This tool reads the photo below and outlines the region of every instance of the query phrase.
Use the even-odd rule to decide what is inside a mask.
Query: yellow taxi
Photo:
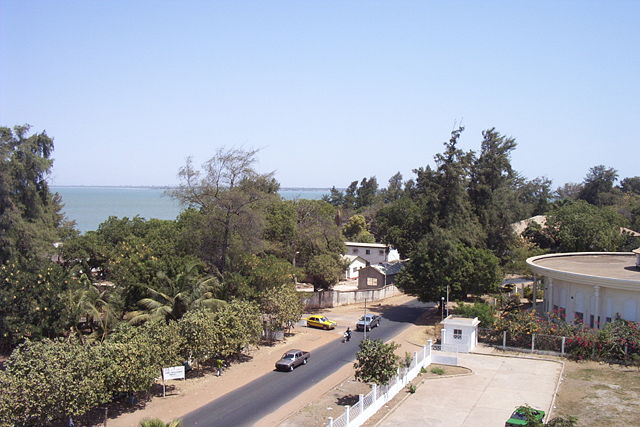
[[[312,327],[316,327],[321,328],[326,330],[333,329],[337,326],[337,322],[329,320],[325,316],[321,315],[312,315],[306,319],[307,321],[307,326]]]

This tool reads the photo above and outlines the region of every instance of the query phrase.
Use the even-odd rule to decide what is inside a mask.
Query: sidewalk
[[[395,427],[399,425],[424,426],[502,426],[516,407],[525,404],[541,409],[548,413],[562,369],[560,362],[529,358],[506,357],[489,354],[468,354],[458,353],[459,365],[469,368],[473,371],[473,375],[457,377],[427,380],[418,387],[416,393],[411,395],[377,425],[384,427]]]

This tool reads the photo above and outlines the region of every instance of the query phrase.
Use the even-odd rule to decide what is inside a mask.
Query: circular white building
[[[618,316],[629,321],[640,321],[640,269],[636,264],[637,250],[632,253],[616,253],[602,252],[564,253],[544,255],[527,259],[527,263],[538,279],[543,283],[544,293],[543,311],[556,313],[569,322],[578,321],[598,330]]]

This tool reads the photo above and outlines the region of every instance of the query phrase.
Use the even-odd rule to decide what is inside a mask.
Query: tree
[[[60,336],[79,320],[74,314],[74,308],[68,304],[64,297],[67,293],[80,286],[78,279],[71,276],[67,271],[57,264],[47,263],[34,259],[29,261],[23,260],[0,265],[0,345],[8,351],[26,338],[37,339],[45,337],[54,338]]]
[[[525,180],[518,184],[517,190],[517,196],[519,201],[522,205],[522,211],[520,215],[522,219],[544,214],[548,211],[552,196],[551,186],[552,181],[544,177],[539,177],[532,180]]]
[[[386,385],[393,377],[397,375],[401,359],[394,351],[400,346],[394,342],[386,343],[379,339],[373,340],[367,339],[361,341],[354,365],[355,371],[355,378],[362,382],[369,383],[374,383],[380,385]]]
[[[24,259],[36,258],[41,261],[49,259],[56,252],[52,244],[74,235],[73,224],[66,220],[61,211],[62,206],[59,196],[51,193],[48,186],[47,179],[53,165],[52,155],[54,147],[53,140],[45,132],[29,135],[30,125],[21,125],[12,129],[0,126],[0,264],[17,257]]]
[[[430,230],[430,218],[423,214],[421,207],[416,201],[407,196],[404,196],[394,202],[380,209],[375,216],[372,227],[379,241],[391,243],[402,254],[406,255],[412,253],[420,239]]]
[[[144,309],[127,313],[126,318],[131,324],[137,324],[152,320],[163,320],[167,322],[171,320],[179,320],[190,308],[204,306],[214,307],[225,304],[225,301],[215,298],[215,294],[220,286],[218,280],[213,276],[201,276],[199,262],[190,262],[184,266],[182,271],[173,279],[168,277],[165,272],[157,272],[157,279],[165,284],[164,288],[168,288],[170,292],[166,293],[156,290],[151,287],[146,287],[150,297],[143,298],[137,303]]]
[[[260,174],[253,169],[257,150],[246,151],[238,149],[219,149],[211,159],[204,163],[201,171],[194,167],[191,158],[187,159],[187,164],[178,171],[181,182],[179,187],[170,193],[184,205],[198,209],[201,215],[196,224],[204,238],[200,243],[203,257],[211,262],[220,272],[224,272],[231,263],[230,256],[235,253],[257,252],[261,249],[261,239],[264,222],[263,206],[268,200],[276,198],[279,185],[275,180],[272,173]]]
[[[336,207],[342,207],[344,204],[344,193],[339,190],[338,191],[334,185],[330,190],[329,195],[322,195],[322,200],[327,202]]]
[[[625,178],[620,182],[620,189],[625,193],[632,193],[640,196],[640,176],[631,177]]]
[[[618,179],[618,174],[616,170],[612,168],[607,168],[603,165],[599,165],[591,168],[584,180],[582,188],[578,196],[578,198],[596,206],[610,205],[612,200],[612,195],[610,194],[612,191],[614,183]]]
[[[562,186],[557,188],[555,192],[556,195],[559,200],[576,200],[579,196],[582,191],[583,185],[576,183],[566,183]]]
[[[75,331],[80,340],[84,342],[85,336],[84,334],[88,328],[90,333],[87,337],[91,340],[103,341],[119,320],[119,314],[111,302],[110,293],[108,287],[103,287],[91,281],[85,273],[81,273],[79,277],[71,279],[79,285],[70,289],[61,297],[65,298],[65,304],[70,313],[71,329]]]
[[[349,220],[343,227],[343,233],[349,241],[365,243],[374,243],[375,241],[374,235],[370,233],[367,227],[366,219],[361,215],[353,215]]]
[[[27,341],[19,346],[12,354],[5,364],[6,370],[0,372],[0,386],[3,390],[0,394],[0,423],[4,425],[40,425],[61,424],[65,418],[79,416],[96,406],[108,401],[111,396],[99,347],[82,345],[73,340],[45,340],[37,342]]]
[[[383,199],[385,203],[390,203],[394,201],[399,199],[403,194],[403,178],[401,173],[399,171],[389,179],[387,188],[383,192]]]
[[[343,272],[346,268],[343,261],[337,256],[329,254],[321,254],[313,257],[309,262],[306,269],[309,281],[314,284],[314,288],[319,289],[329,289],[338,282]]]
[[[134,393],[149,389],[159,375],[163,366],[163,361],[158,355],[159,349],[159,343],[154,342],[149,335],[144,334],[139,330],[123,322],[99,347],[102,359],[107,361],[105,371],[107,387],[112,393],[125,393],[130,396]]]
[[[213,313],[212,320],[215,327],[214,332],[215,340],[218,344],[216,348],[216,354],[225,357],[240,353],[249,346],[256,345],[260,340],[263,329],[262,315],[257,304],[249,301],[234,300],[229,304],[223,307],[219,310]]]
[[[608,251],[617,251],[623,242],[623,237],[619,231],[624,222],[622,217],[610,208],[594,206],[583,200],[579,200],[564,205],[554,210],[547,218],[547,229],[556,245],[556,250],[563,252]]]
[[[336,208],[324,201],[318,200],[293,200],[273,204],[269,210],[268,221],[265,231],[265,235],[269,240],[269,246],[273,253],[289,260],[294,267],[303,269],[309,277],[318,274],[324,276],[325,272],[317,270],[319,260],[317,259],[312,263],[315,257],[325,255],[333,259],[340,260],[340,256],[344,251],[344,242],[339,227],[335,224]],[[332,276],[336,263],[332,261],[330,270],[326,273]],[[323,262],[328,261],[324,257]]]
[[[378,185],[377,180],[375,176],[368,179],[366,177],[361,180],[360,185],[357,189],[356,192],[355,209],[361,209],[373,205],[376,199],[378,191]]]
[[[454,313],[459,316],[469,318],[475,318],[477,317],[480,322],[482,328],[488,328],[492,327],[495,320],[496,310],[492,305],[480,302],[476,302],[471,305],[467,304],[458,304],[457,308],[455,308]]]
[[[219,344],[216,329],[213,323],[213,313],[205,309],[188,311],[178,322],[178,327],[185,344],[182,350],[182,354],[185,359],[191,361],[195,359],[195,363],[199,364],[200,361],[204,361],[216,355]]]
[[[352,181],[345,191],[343,201],[343,208],[348,209],[356,209],[357,199],[357,194],[358,181]]]
[[[165,422],[157,418],[151,419],[145,419],[141,421],[138,427],[183,427],[183,424],[181,420],[174,420],[168,423]]]
[[[449,291],[450,299],[465,299],[468,294],[481,295],[495,291],[502,277],[499,261],[490,251],[471,247],[454,238],[447,232],[439,230],[431,236],[422,240],[399,274],[397,286],[408,294],[417,296],[423,302],[437,301]]]
[[[510,154],[516,147],[515,139],[502,136],[492,128],[482,132],[483,138],[480,156],[473,161],[469,186],[469,195],[476,214],[486,234],[485,245],[501,258],[507,258],[509,246],[513,243],[514,237],[511,225],[516,218],[513,208],[516,204],[516,194],[513,190],[516,176],[510,164]]]
[[[304,305],[294,285],[289,283],[282,283],[284,284],[263,292],[259,299],[261,311],[269,316],[270,324],[271,328],[277,330],[286,328],[289,329],[299,320],[304,312]]]

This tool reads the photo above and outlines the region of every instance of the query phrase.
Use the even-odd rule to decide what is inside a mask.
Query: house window
[[[356,273],[358,270],[357,266],[356,268],[355,266],[352,270],[353,273]]]
[[[558,315],[562,320],[566,320],[566,308],[562,307],[559,307],[558,311]]]
[[[376,287],[378,284],[377,278],[373,278],[369,277],[368,279],[367,277],[367,286],[369,286]]]
[[[606,321],[606,323],[610,323],[612,322],[612,318],[610,317],[606,317],[605,323]]]
[[[582,324],[584,321],[584,313],[580,312],[575,312],[574,317],[574,323],[578,324]]]
[[[357,248],[353,248],[352,251],[353,254],[357,254],[358,253],[358,249]]]
[[[454,329],[453,334],[453,338],[459,340],[463,339],[462,338],[462,330],[460,329]]]
[[[379,255],[384,255],[384,250],[379,250]]]
[[[368,249],[366,249],[365,253],[366,251],[366,255],[370,255],[370,250]]]
[[[594,328],[595,322],[595,320],[594,315],[590,315],[590,320],[589,322],[590,328]]]

